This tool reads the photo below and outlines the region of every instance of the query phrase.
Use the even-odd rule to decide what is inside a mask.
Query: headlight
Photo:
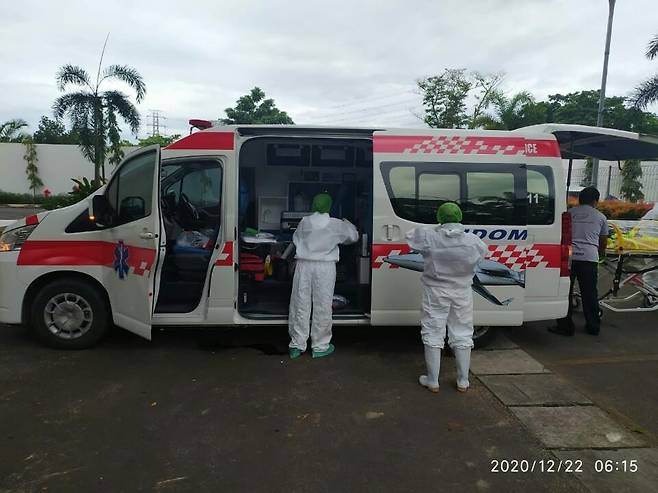
[[[20,250],[21,247],[28,238],[37,225],[30,225],[17,228],[3,233],[0,237],[0,252],[6,252],[16,250]]]

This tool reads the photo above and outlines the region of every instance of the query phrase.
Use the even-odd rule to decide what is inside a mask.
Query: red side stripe
[[[407,243],[397,244],[387,243],[385,244],[372,244],[372,268],[377,269],[381,267],[384,263],[384,257],[391,255],[401,255],[409,253],[411,249]],[[390,268],[399,268],[395,265],[390,265]]]
[[[17,261],[17,265],[34,266],[95,266],[112,267],[114,260],[115,243],[100,241],[48,241],[34,240],[25,242],[21,249]],[[127,261],[129,266],[133,268],[135,274],[141,275],[152,268],[156,253],[154,249],[126,245],[129,250]]]
[[[164,149],[169,150],[192,149],[201,150],[234,150],[235,146],[235,132],[218,132],[202,131],[194,133],[175,142]]]
[[[521,270],[542,266],[546,268],[559,268],[560,264],[560,244],[534,244],[522,247],[513,244],[504,246],[501,248],[497,245],[488,245],[489,249],[489,253],[486,258],[504,264],[511,268],[514,265],[522,265]],[[410,247],[406,244],[397,244],[388,243],[384,244],[372,244],[372,269],[379,269],[385,266],[384,258],[390,255],[402,255],[410,252]],[[397,266],[388,264],[388,268],[397,268]],[[509,252],[509,255],[504,255],[503,252]],[[512,251],[518,248],[521,250]]]
[[[495,137],[474,135],[470,136],[448,136],[444,135],[434,136],[414,136],[376,135],[373,140],[373,151],[381,153],[435,154],[448,155],[524,155],[528,157],[561,157],[559,146],[556,140],[546,139],[526,139],[522,137]]]
[[[561,244],[534,244],[529,247],[529,249],[538,251],[538,255],[542,256],[542,261],[547,263],[547,268],[560,268],[561,252]],[[537,262],[529,257],[527,266],[531,268],[536,266]]]
[[[233,265],[233,241],[227,241],[224,245],[222,251],[218,257],[215,263],[216,266],[222,266],[224,267]]]

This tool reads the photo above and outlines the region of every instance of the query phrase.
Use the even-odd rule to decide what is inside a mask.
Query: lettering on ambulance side
[[[534,155],[538,154],[537,143],[526,143],[525,146],[525,154],[528,155]]]
[[[482,239],[488,239],[496,241],[504,240],[513,241],[526,241],[528,236],[527,230],[517,229],[506,230],[504,229],[496,229],[489,231],[477,228],[472,230],[468,229],[465,229],[466,232],[470,232]]]

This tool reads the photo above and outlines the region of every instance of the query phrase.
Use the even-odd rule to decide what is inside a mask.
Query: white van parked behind
[[[257,125],[214,127],[195,132],[162,150],[156,146],[146,147],[127,156],[104,187],[88,199],[70,207],[30,216],[7,226],[0,239],[0,323],[28,325],[45,344],[62,348],[85,348],[99,341],[113,323],[150,340],[152,326],[232,326],[256,324],[285,325],[295,262],[288,248],[296,225],[308,211],[311,198],[318,192],[329,192],[334,200],[332,215],[349,219],[360,231],[360,242],[342,249],[335,291],[334,324],[418,325],[421,287],[410,250],[404,241],[405,233],[420,224],[433,224],[437,206],[446,201],[457,201],[463,209],[465,226],[489,245],[489,255],[474,278],[476,339],[483,344],[493,326],[518,326],[527,321],[561,318],[567,311],[569,284],[570,225],[567,221],[563,156],[591,155],[610,160],[658,154],[658,140],[632,133],[578,126],[543,125],[513,131],[409,129],[388,130]]]

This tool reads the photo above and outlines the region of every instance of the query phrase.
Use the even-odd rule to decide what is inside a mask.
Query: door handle
[[[392,224],[388,224],[383,226],[386,241],[395,241],[399,240],[400,236],[400,229],[398,225]]]
[[[151,232],[145,231],[141,233],[140,232],[139,237],[142,239],[148,240],[157,238],[157,235]]]

